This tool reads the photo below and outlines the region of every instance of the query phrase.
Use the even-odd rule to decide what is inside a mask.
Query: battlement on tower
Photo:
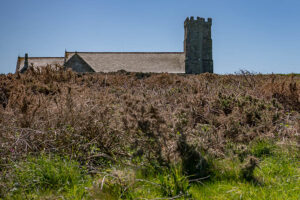
[[[212,25],[212,18],[209,18],[205,19],[206,18],[197,17],[196,20],[193,16],[191,17],[187,17],[184,23],[185,26],[191,24],[199,24],[203,25],[201,24],[205,25],[204,24],[208,25]]]

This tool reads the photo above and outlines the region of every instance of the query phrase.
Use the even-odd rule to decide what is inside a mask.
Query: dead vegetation
[[[41,152],[67,155],[83,164],[87,165],[91,173],[98,166],[117,161],[130,165],[138,161],[140,165],[155,164],[164,165],[181,160],[190,159],[182,156],[193,150],[193,156],[202,157],[196,152],[204,152],[214,157],[221,157],[225,155],[227,145],[232,142],[239,145],[247,144],[257,138],[275,138],[279,140],[298,140],[300,129],[299,117],[300,107],[300,77],[295,75],[284,76],[278,75],[256,75],[245,73],[237,75],[222,75],[208,74],[196,75],[150,74],[130,73],[124,72],[105,74],[78,74],[68,71],[46,68],[38,71],[32,70],[24,74],[16,74],[0,75],[0,165],[3,170],[9,162],[21,159],[29,154],[35,155]],[[184,137],[185,146],[194,147],[183,150],[179,140]]]

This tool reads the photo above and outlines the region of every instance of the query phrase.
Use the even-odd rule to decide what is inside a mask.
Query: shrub
[[[259,162],[257,158],[250,156],[247,160],[245,164],[243,165],[245,166],[242,166],[241,170],[240,174],[241,172],[241,178],[242,178],[248,181],[256,181],[256,180],[254,176],[254,171],[257,166],[258,166]]]
[[[177,146],[178,144],[178,150],[181,158],[182,164],[182,169],[184,174],[191,178],[201,178],[207,176],[209,173],[209,165],[208,163],[205,159],[200,153],[201,152],[196,151],[194,146],[188,144],[186,140],[186,136],[182,134],[181,133]]]

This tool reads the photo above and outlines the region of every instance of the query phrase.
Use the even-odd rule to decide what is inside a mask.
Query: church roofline
[[[27,57],[30,59],[43,59],[48,58],[46,59],[50,58],[48,59],[53,58],[53,59],[62,58],[63,59],[65,57]],[[26,58],[24,57],[17,57],[20,58]]]
[[[72,53],[76,54],[74,53],[87,54],[182,54],[185,52],[80,52],[77,51],[73,52],[64,52],[67,53]]]

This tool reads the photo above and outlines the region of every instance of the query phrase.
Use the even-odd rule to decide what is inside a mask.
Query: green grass
[[[256,168],[254,174],[256,181],[249,182],[238,179],[238,162],[234,159],[230,161],[222,161],[224,169],[217,172],[216,177],[217,179],[207,182],[203,185],[193,185],[191,188],[191,193],[195,199],[213,199],[217,200],[232,199],[259,199],[264,200],[277,199],[288,200],[286,199],[295,200],[300,199],[300,175],[299,150],[294,148],[290,149],[288,146],[282,147],[277,146],[272,155],[268,154],[270,156],[264,156],[259,164],[260,168]],[[264,149],[270,146],[268,144],[264,146],[260,142],[256,147],[252,147],[256,150],[253,152],[260,152],[259,149]]]
[[[250,146],[251,150],[251,154],[256,157],[261,158],[264,156],[266,156],[271,155],[276,148],[275,144],[269,141],[265,140],[256,140],[258,141],[254,141]]]
[[[11,174],[10,191],[10,195],[6,198],[11,199],[24,199],[24,197],[31,199],[37,199],[50,197],[54,198],[62,195],[63,196],[68,199],[82,199],[87,193],[84,187],[88,187],[90,183],[90,177],[86,173],[84,169],[80,168],[78,163],[67,158],[63,158],[56,156],[51,157],[49,156],[42,155],[38,158],[30,157],[26,160],[13,165],[13,168]]]
[[[251,143],[250,148],[252,153],[258,153],[261,157],[259,167],[255,169],[254,174],[255,181],[247,181],[241,178],[240,173],[243,163],[237,158],[230,158],[214,160],[214,175],[208,180],[204,180],[200,183],[187,183],[187,177],[182,175],[180,165],[167,170],[167,168],[156,174],[149,168],[148,176],[135,172],[135,178],[130,183],[123,187],[128,188],[127,196],[122,199],[136,199],[140,198],[151,199],[175,196],[181,196],[177,199],[217,199],[221,200],[226,199],[260,199],[271,200],[269,199],[295,200],[300,199],[300,191],[299,150],[290,146],[279,146],[272,143],[259,141]],[[111,193],[116,194],[112,188],[117,186],[114,184],[105,186],[111,189],[104,191],[107,199],[121,199],[116,196],[112,197]],[[270,148],[271,150],[266,150]]]
[[[161,169],[154,169],[150,166],[142,170],[134,170],[126,168],[122,169],[117,169],[109,170],[95,179],[98,179],[98,184],[94,184],[93,188],[91,190],[91,194],[90,198],[95,199],[138,199],[142,198],[151,199],[162,197],[170,198],[175,196],[179,196],[183,198],[192,197],[189,193],[189,189],[190,185],[187,177],[183,175],[181,166],[179,165],[169,167],[161,167]]]
[[[240,173],[247,159],[241,161],[238,156],[232,157],[228,156],[223,159],[216,159],[212,161],[213,166],[211,169],[212,173],[210,179],[189,182],[188,177],[184,176],[182,171],[182,167],[178,164],[172,167],[162,167],[158,170],[151,167],[140,169],[133,169],[129,167],[116,166],[111,168],[103,169],[96,175],[92,177],[88,175],[86,170],[79,167],[78,163],[69,159],[56,156],[50,156],[42,155],[36,158],[31,157],[14,165],[11,173],[8,193],[5,199],[105,199],[109,200],[126,199],[149,199],[179,197],[175,199],[212,199],[216,200],[255,199],[267,200],[271,199],[294,200],[300,199],[300,176],[299,149],[293,145],[279,145],[261,140],[252,142],[249,146],[251,156],[255,155],[259,157],[259,167],[255,168],[252,181],[247,181],[241,177]]]

